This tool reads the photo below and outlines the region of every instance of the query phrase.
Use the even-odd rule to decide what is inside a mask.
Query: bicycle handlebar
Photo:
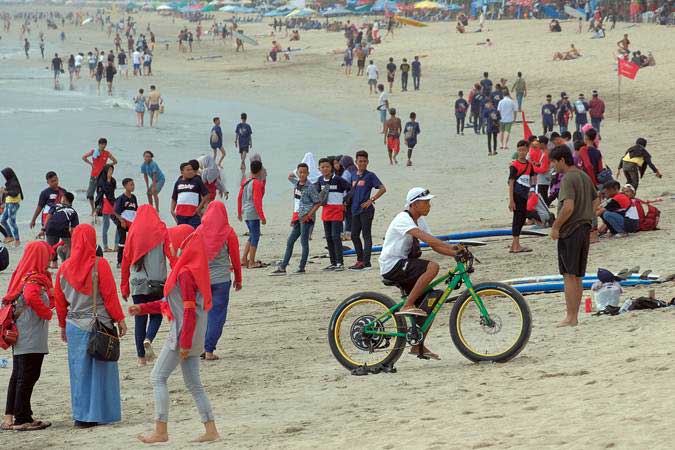
[[[481,263],[471,252],[467,247],[462,247],[462,249],[456,254],[454,258],[455,258],[456,262],[460,262],[464,264],[467,272],[473,272],[473,267],[474,261]]]

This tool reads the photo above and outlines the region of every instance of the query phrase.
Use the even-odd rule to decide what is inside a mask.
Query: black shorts
[[[387,273],[382,276],[385,279],[389,281],[394,282],[404,290],[408,294],[411,292],[419,277],[425,273],[430,262],[430,261],[417,258],[413,259],[405,259],[401,260]]]
[[[239,152],[240,154],[247,153],[249,152],[250,146],[242,146],[240,147],[239,148]]]
[[[563,275],[567,274],[579,277],[583,277],[586,272],[590,243],[590,237],[591,225],[584,224],[578,227],[566,237],[558,239],[558,254],[559,272]]]

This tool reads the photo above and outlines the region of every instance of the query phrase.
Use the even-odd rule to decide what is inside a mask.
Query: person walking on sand
[[[30,44],[27,38],[24,38],[24,50],[26,58],[27,59],[29,59],[29,56]]]
[[[3,306],[15,302],[15,322],[18,334],[18,338],[12,346],[12,371],[9,381],[4,419],[0,425],[0,430],[27,431],[41,430],[50,427],[51,423],[46,421],[34,420],[31,405],[32,390],[40,377],[44,358],[48,353],[48,327],[52,316],[53,294],[52,279],[48,269],[51,248],[44,242],[34,241],[27,244],[22,257],[13,273],[6,293],[1,302]]]
[[[415,56],[413,61],[411,65],[411,70],[414,89],[416,91],[420,90],[421,67],[421,63],[419,60],[419,56]]]
[[[221,336],[226,321],[231,285],[236,292],[242,289],[242,275],[239,250],[239,242],[236,233],[229,223],[227,211],[224,204],[216,201],[209,204],[203,217],[201,225],[196,229],[196,233],[202,236],[205,247],[210,277],[211,292],[213,307],[208,313],[204,349],[204,360],[213,361],[220,359],[214,352]],[[232,280],[231,273],[234,273],[234,284]]]
[[[160,209],[159,204],[159,195],[165,183],[165,177],[158,165],[154,160],[154,153],[147,149],[143,154],[144,163],[141,166],[141,173],[143,174],[146,187],[146,191],[149,204],[154,207],[159,214]]]
[[[518,112],[522,112],[522,105],[523,101],[527,94],[527,86],[526,82],[522,76],[522,72],[517,72],[517,78],[513,85],[511,90],[515,92],[517,101],[518,108]]]
[[[248,153],[252,148],[252,134],[253,134],[251,126],[247,122],[247,113],[241,113],[240,118],[240,122],[235,129],[235,140],[234,145],[238,149],[241,160],[240,170],[245,171],[245,160]]]
[[[91,216],[95,218],[95,206],[94,201],[97,187],[98,177],[110,158],[111,165],[116,165],[118,161],[116,159],[107,149],[108,142],[106,138],[99,138],[97,148],[93,149],[82,155],[82,159],[86,164],[91,166],[89,182],[86,194],[86,198],[88,199],[91,209]]]
[[[567,146],[556,146],[550,153],[549,158],[555,169],[556,173],[563,174],[558,196],[558,214],[551,231],[551,239],[557,240],[559,272],[563,275],[566,306],[566,317],[558,326],[576,326],[578,322],[578,314],[583,292],[582,280],[585,275],[590,245],[590,236],[594,214],[599,205],[596,188],[589,177],[575,166],[572,154]]]
[[[411,112],[409,116],[410,120],[406,124],[403,130],[404,135],[406,144],[408,149],[407,152],[407,161],[406,166],[408,167],[412,166],[412,161],[411,159],[413,150],[417,143],[418,136],[421,132],[419,124],[416,120],[416,112]]]
[[[9,244],[13,242],[15,247],[20,247],[20,240],[19,229],[16,220],[16,216],[20,206],[20,203],[24,200],[24,196],[21,185],[13,169],[8,166],[0,171],[5,179],[5,185],[0,188],[0,203],[4,204],[4,209],[0,217],[0,226],[6,230],[9,235],[5,238],[4,243]]]
[[[114,170],[114,166],[110,165],[105,165],[99,176],[97,182],[95,205],[96,214],[102,216],[102,225],[101,238],[104,252],[112,252],[113,250],[109,247],[108,234],[110,224],[114,215],[114,206],[116,199],[115,193],[117,186],[116,180],[113,176]],[[115,239],[114,251],[117,252],[117,247],[120,235],[116,232]]]
[[[370,60],[368,65],[366,69],[367,80],[369,87],[369,93],[372,94],[377,91],[377,83],[379,74],[377,66],[374,64],[373,60]]]
[[[483,109],[482,107],[483,122],[486,127],[486,131],[488,146],[488,156],[497,155],[497,136],[499,132],[500,122],[501,117],[499,112],[493,105],[492,100],[488,99],[487,100]]]
[[[113,213],[117,227],[117,232],[119,236],[117,258],[117,267],[120,268],[121,266],[127,235],[135,219],[139,205],[136,197],[133,193],[135,189],[135,184],[132,178],[126,178],[121,181],[124,189],[122,194],[116,199],[114,206]]]
[[[400,151],[400,136],[402,129],[401,119],[396,116],[396,108],[389,108],[390,118],[385,122],[384,129],[384,143],[387,149],[389,158],[390,164],[398,164],[397,157]]]
[[[386,65],[387,75],[387,81],[389,85],[389,93],[392,93],[393,86],[395,79],[395,75],[397,67],[394,61],[390,56],[388,64]]]
[[[520,235],[526,220],[527,212],[527,201],[532,185],[533,178],[535,174],[531,162],[527,160],[529,148],[527,140],[520,140],[517,145],[517,159],[512,162],[509,171],[508,183],[509,195],[509,210],[513,213],[512,226],[512,243],[509,250],[510,253],[522,253],[531,252],[532,250],[526,247],[520,246]]]
[[[409,73],[411,69],[411,67],[406,58],[403,58],[401,65],[400,64],[399,69],[401,72],[401,78],[402,92],[406,92],[408,83]]]
[[[508,143],[513,123],[515,121],[516,109],[516,105],[510,95],[508,88],[503,88],[504,99],[503,97],[497,106],[500,116],[500,149],[508,149]]]
[[[386,117],[389,109],[389,96],[385,89],[384,84],[379,84],[377,87],[378,92],[380,93],[378,101],[378,105],[376,109],[379,113],[381,125],[382,127],[380,133],[384,133],[384,126],[387,119]]]
[[[262,202],[265,192],[265,181],[262,177],[263,169],[262,161],[253,160],[250,164],[250,176],[242,181],[237,200],[238,212],[238,221],[244,221],[247,227],[249,234],[242,256],[241,265],[250,269],[261,268],[265,266],[260,262],[255,259],[260,237],[260,224],[265,225],[266,221]]]
[[[144,127],[144,116],[146,108],[146,103],[147,101],[144,95],[144,89],[140,88],[138,94],[133,98],[134,106],[134,110],[136,114],[137,122],[137,127]]]
[[[100,95],[100,85],[105,73],[105,68],[103,64],[103,62],[99,61],[96,66],[95,77],[95,78],[97,85],[97,95]]]
[[[120,379],[117,362],[97,360],[86,351],[92,334],[95,318],[109,329],[116,326],[120,339],[126,335],[127,329],[125,318],[117,294],[115,279],[107,260],[96,255],[96,231],[90,224],[80,224],[73,232],[71,257],[65,261],[56,275],[54,291],[55,302],[62,342],[67,343],[72,415],[75,428],[88,428],[99,425],[119,422],[121,417]]]
[[[157,90],[155,85],[151,85],[147,100],[148,109],[150,114],[150,127],[154,127],[158,125],[157,124],[160,112],[163,105],[163,99],[159,91]]]
[[[456,135],[464,135],[464,130],[466,114],[469,107],[468,102],[464,99],[463,95],[463,91],[458,91],[458,98],[455,102],[454,106],[456,121]]]
[[[212,309],[212,299],[206,246],[201,235],[194,232],[182,242],[180,255],[174,265],[164,287],[164,300],[157,301],[130,306],[127,311],[133,316],[152,314],[163,314],[170,322],[169,335],[152,370],[151,377],[154,392],[155,426],[153,431],[137,436],[140,441],[147,444],[169,441],[168,425],[170,400],[169,396],[168,379],[176,368],[180,365],[185,385],[195,401],[200,417],[205,429],[204,434],[195,439],[195,442],[211,442],[219,439],[212,408],[200,378],[199,369],[199,357],[204,347],[207,324],[207,313]]]
[[[214,161],[217,156],[218,150],[221,154],[220,161],[219,159],[217,165],[222,168],[222,162],[226,155],[226,153],[223,147],[223,139],[222,130],[220,124],[221,122],[219,117],[213,117],[213,126],[211,130],[210,137],[210,146],[213,151],[213,155]]]
[[[601,123],[604,119],[605,105],[604,101],[599,97],[597,90],[592,90],[592,98],[589,104],[589,113],[592,125],[595,130],[600,134]]]
[[[139,206],[134,223],[128,234],[122,259],[121,272],[120,291],[125,302],[131,295],[134,305],[143,304],[163,299],[163,289],[167,276],[166,259],[172,257],[170,250],[170,242],[167,228],[165,224],[151,205]],[[135,342],[139,368],[156,358],[152,345],[162,321],[162,314],[135,315]]]
[[[51,66],[54,76],[54,89],[57,90],[60,88],[59,79],[63,69],[63,61],[56,52],[55,55],[51,62]]]
[[[108,95],[112,97],[112,88],[114,76],[116,75],[117,71],[113,62],[110,60],[107,64],[105,71],[107,86]]]

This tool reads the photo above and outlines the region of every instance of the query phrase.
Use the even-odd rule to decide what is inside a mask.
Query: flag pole
[[[619,70],[618,79],[618,122],[622,121],[621,120],[621,75]]]

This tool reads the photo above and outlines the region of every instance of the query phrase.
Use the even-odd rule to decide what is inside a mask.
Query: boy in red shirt
[[[262,200],[265,193],[265,183],[261,178],[263,171],[262,161],[253,160],[250,164],[250,176],[242,182],[237,200],[239,221],[245,221],[249,231],[249,236],[242,255],[241,263],[243,267],[251,268],[260,268],[265,266],[260,261],[256,261],[255,258],[260,236],[260,225],[266,223]]]
[[[328,158],[321,158],[319,161],[319,168],[322,175],[315,184],[317,190],[320,194],[322,209],[322,214],[321,218],[323,222],[326,241],[329,252],[330,261],[330,265],[323,269],[325,271],[343,271],[344,269],[341,236],[345,210],[344,203],[344,199],[345,195],[351,188],[350,184],[343,178],[333,173],[333,169],[331,162]]]

